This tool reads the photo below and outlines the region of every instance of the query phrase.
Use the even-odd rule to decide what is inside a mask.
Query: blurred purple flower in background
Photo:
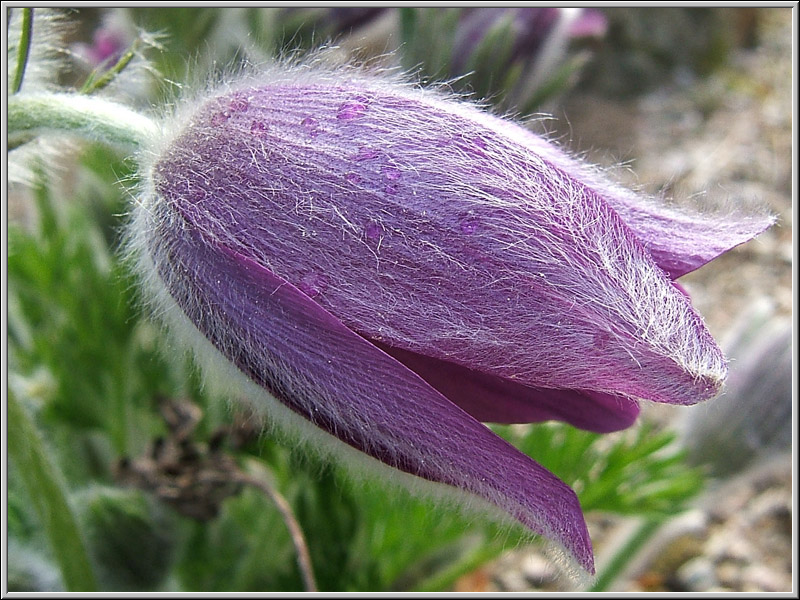
[[[123,54],[131,45],[137,37],[137,32],[130,20],[125,17],[123,13],[115,11],[109,11],[104,14],[100,24],[93,33],[91,43],[79,42],[72,45],[71,52],[91,68],[109,67],[119,60]]]
[[[579,8],[571,9],[552,7],[521,7],[517,8],[469,8],[464,10],[459,23],[453,55],[453,70],[462,72],[466,70],[467,60],[495,27],[503,28],[512,43],[507,61],[506,68],[518,61],[535,62],[540,58],[539,54],[548,43],[562,46],[571,39],[582,38],[600,38],[605,35],[607,24],[604,15],[597,10]]]
[[[792,336],[793,328],[790,319],[775,315],[772,301],[762,297],[739,316],[728,334],[725,346],[728,356],[737,364],[727,382],[724,400],[709,407],[697,407],[682,413],[681,428],[683,442],[687,449],[689,463],[706,465],[713,476],[727,476],[771,455],[790,452],[792,447]]]
[[[384,13],[388,9],[379,7],[365,7],[361,8],[345,7],[334,7],[327,10],[327,20],[331,22],[334,33],[342,33],[350,31],[369,23]]]
[[[586,571],[594,570],[591,544],[575,493],[548,471],[491,432],[480,422],[525,423],[556,419],[596,432],[618,431],[636,421],[639,399],[689,405],[717,395],[726,375],[726,361],[687,296],[671,281],[767,228],[770,219],[718,220],[668,210],[620,189],[524,128],[435,93],[345,70],[334,74],[304,67],[269,72],[176,115],[153,154],[147,187],[135,219],[134,244],[163,311],[192,322],[201,351],[209,343],[265,394],[269,415],[291,424],[302,421],[395,469],[472,494],[502,509],[534,531],[562,544]]]
[[[148,56],[163,49],[160,41],[162,34],[152,33],[137,27],[129,12],[125,9],[105,9],[101,14],[99,23],[93,32],[91,43],[79,42],[72,44],[71,53],[81,69],[89,72],[82,85],[81,92],[87,94],[95,93],[101,90],[103,94],[108,96],[125,97],[136,102],[146,103],[151,83],[153,70]]]
[[[320,38],[330,38],[343,43],[357,53],[362,43],[372,47],[375,53],[385,52],[392,44],[388,39],[397,35],[397,50],[405,67],[433,80],[450,80],[454,86],[508,109],[529,112],[538,109],[539,105],[571,86],[592,55],[591,48],[605,36],[608,24],[602,11],[584,8],[534,7],[474,8],[402,8],[398,9],[337,7],[330,9],[287,9],[285,14],[305,17],[307,26],[312,27]]]
[[[579,71],[587,57],[571,65],[566,62],[571,45],[578,43],[601,39],[606,33],[607,23],[603,14],[596,10],[580,8],[534,7],[500,8],[482,8],[465,8],[458,24],[452,55],[451,75],[470,74],[468,79],[481,97],[503,94],[505,105],[521,108],[541,99],[538,93],[553,80],[559,80],[555,87],[563,87],[567,83],[559,79],[559,70],[566,64],[568,74]],[[550,93],[562,90],[554,88]]]

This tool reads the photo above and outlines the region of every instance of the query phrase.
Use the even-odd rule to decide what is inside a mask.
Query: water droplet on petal
[[[395,167],[385,167],[383,170],[383,174],[386,179],[392,181],[398,180],[402,174],[400,170]]]
[[[244,112],[248,110],[249,106],[249,102],[248,98],[242,95],[236,95],[229,101],[228,106],[229,111],[234,112]]]
[[[224,123],[229,120],[230,116],[227,112],[218,112],[213,114],[210,120],[211,121],[211,125],[216,126],[220,125]]]
[[[297,288],[307,296],[310,298],[314,298],[322,294],[328,286],[327,278],[323,274],[311,272],[303,275],[297,283]]]
[[[365,226],[364,231],[366,239],[373,242],[380,240],[383,234],[384,230],[381,224],[371,221]]]
[[[344,102],[339,108],[337,114],[337,118],[343,120],[350,120],[355,119],[363,115],[367,111],[367,106],[364,102],[355,100]]]
[[[317,119],[309,116],[304,118],[300,123],[303,128],[306,129],[308,134],[312,137],[316,137],[320,132],[317,128],[319,123]]]
[[[470,217],[463,220],[460,224],[460,229],[463,233],[468,235],[472,234],[476,232],[478,228],[478,223],[476,219]]]
[[[263,134],[267,132],[269,128],[265,122],[256,120],[251,123],[251,129],[250,127],[251,132],[257,135]]]
[[[357,161],[371,160],[379,156],[379,151],[375,149],[367,147],[361,147],[357,152],[354,158]]]

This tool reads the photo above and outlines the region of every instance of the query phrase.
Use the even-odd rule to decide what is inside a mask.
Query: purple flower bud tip
[[[601,38],[606,35],[608,28],[608,21],[604,14],[600,11],[595,9],[582,9],[578,17],[570,24],[569,31],[570,38]]]
[[[119,59],[124,51],[132,42],[135,36],[132,26],[118,13],[110,12],[105,17],[100,26],[94,31],[91,44],[83,43],[77,43],[72,45],[72,52],[87,62],[90,67],[95,68],[102,66],[110,66]]]
[[[633,424],[640,399],[688,405],[718,394],[726,374],[725,359],[686,296],[671,280],[760,232],[767,221],[721,221],[670,211],[623,191],[522,127],[431,91],[347,71],[332,73],[305,67],[272,71],[181,110],[171,120],[147,170],[146,191],[135,216],[133,244],[164,313],[175,313],[197,333],[199,350],[210,346],[248,380],[273,419],[304,423],[397,470],[456,489],[496,506],[534,531],[560,543],[584,569],[594,572],[591,544],[575,493],[551,473],[492,433],[481,422],[523,423],[557,419],[590,430],[608,433]]]

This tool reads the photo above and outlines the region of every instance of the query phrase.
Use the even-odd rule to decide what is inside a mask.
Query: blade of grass
[[[18,93],[21,88],[28,60],[33,27],[33,8],[22,8],[22,17],[20,41],[17,51],[17,59],[13,82],[11,86],[12,94]]]
[[[413,592],[445,592],[450,591],[457,581],[462,577],[474,571],[480,567],[499,557],[504,549],[504,545],[490,544],[476,548],[456,563],[422,581],[415,584]]]
[[[135,56],[141,45],[141,39],[137,38],[126,52],[120,57],[116,63],[103,74],[99,74],[97,70],[93,71],[79,91],[79,93],[89,95],[101,90],[109,85],[117,75],[119,75],[128,65]]]
[[[656,519],[645,519],[641,523],[614,555],[606,566],[600,573],[589,591],[594,592],[603,592],[608,591],[610,587],[637,554],[660,528],[664,521]]]
[[[72,511],[67,502],[64,486],[56,469],[47,456],[41,437],[23,408],[17,401],[13,392],[9,388],[7,422],[9,455],[19,471],[51,544],[53,553],[60,567],[64,582],[68,590],[87,592],[97,590],[96,580],[79,530]]]

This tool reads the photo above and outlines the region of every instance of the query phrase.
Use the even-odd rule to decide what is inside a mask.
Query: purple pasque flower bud
[[[273,71],[240,82],[176,113],[145,170],[145,192],[135,217],[133,240],[162,312],[190,325],[201,353],[221,356],[249,381],[248,393],[267,407],[270,418],[309,425],[394,469],[463,491],[498,507],[533,530],[561,544],[587,571],[594,571],[591,545],[575,493],[553,475],[492,433],[480,421],[512,423],[559,419],[600,433],[628,427],[637,417],[639,399],[689,405],[717,394],[727,373],[724,358],[685,295],[674,284],[660,263],[697,266],[719,250],[708,233],[653,253],[654,237],[673,234],[674,223],[639,215],[631,198],[519,126],[430,91],[345,70],[333,73],[309,66]],[[757,234],[761,223],[726,239],[730,247]],[[687,217],[698,232],[717,226]]]
[[[115,11],[109,11],[104,14],[100,26],[92,33],[92,43],[79,42],[72,45],[72,54],[83,60],[91,68],[106,68],[112,66],[130,46],[136,38],[136,33],[134,25],[126,19],[123,13]]]
[[[481,7],[463,9],[458,27],[453,52],[453,69],[457,72],[468,71],[468,61],[473,52],[478,48],[492,28],[508,22],[508,28],[513,42],[508,58],[509,65],[516,60],[534,60],[540,48],[562,17],[565,9],[552,7],[496,8]]]

